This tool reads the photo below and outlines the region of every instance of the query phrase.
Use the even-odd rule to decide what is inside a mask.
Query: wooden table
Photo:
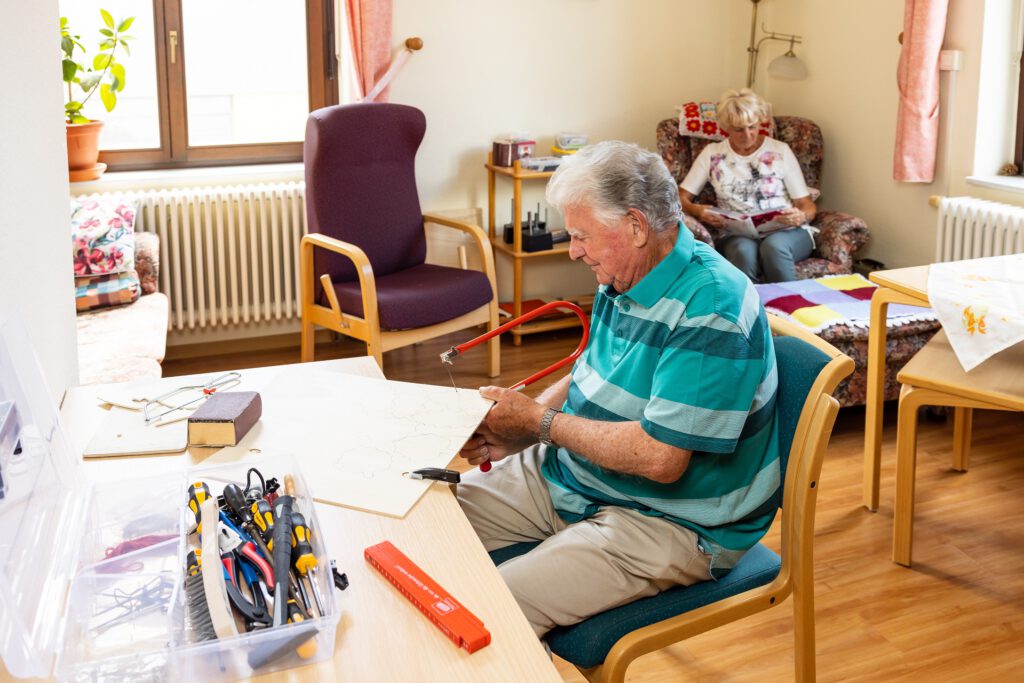
[[[336,595],[341,615],[333,660],[260,678],[275,681],[322,680],[353,681],[469,681],[492,680],[556,681],[562,680],[447,486],[434,484],[403,520],[324,504],[316,504],[324,542],[350,580],[350,588]],[[364,548],[389,539],[482,620],[492,635],[492,643],[471,655],[455,646],[363,559]],[[204,456],[186,452],[181,455],[91,459],[84,464],[91,477],[127,478],[200,465]],[[80,454],[102,420],[103,412],[96,399],[98,386],[71,388],[60,409],[69,440]],[[303,368],[316,367],[328,372],[381,377],[372,357],[303,364]],[[282,367],[241,370],[245,389],[259,390],[280,373]],[[192,377],[178,377],[161,380],[168,389],[192,383]],[[274,417],[264,414],[264,422]]]
[[[929,271],[928,265],[904,268],[876,271],[869,274],[869,279],[878,285],[871,300],[868,352],[864,466],[863,503],[871,511],[877,510],[879,499],[879,485],[886,363],[885,359],[888,305],[892,303],[920,306],[930,306],[926,288]]]
[[[904,386],[900,401],[899,427],[897,441],[896,491],[894,507],[893,561],[910,567],[915,489],[917,410],[921,405],[953,406],[958,413],[954,429],[954,469],[966,470],[973,409],[1024,411],[1024,343],[1019,343],[1001,352],[968,373],[963,368],[951,346],[944,330],[940,330],[905,366],[899,374],[899,380]]]

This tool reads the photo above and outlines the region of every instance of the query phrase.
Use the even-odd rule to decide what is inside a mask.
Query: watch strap
[[[546,446],[555,446],[551,438],[550,430],[555,416],[561,412],[553,408],[548,408],[543,415],[540,422],[539,437],[539,441]]]

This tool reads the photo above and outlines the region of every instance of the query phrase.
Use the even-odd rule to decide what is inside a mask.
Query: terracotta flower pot
[[[105,164],[98,163],[99,149],[99,136],[103,124],[100,120],[81,124],[66,124],[69,173],[71,181],[89,180],[98,178],[106,168]]]

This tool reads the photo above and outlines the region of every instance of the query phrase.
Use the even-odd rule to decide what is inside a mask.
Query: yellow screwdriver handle
[[[291,516],[292,524],[292,555],[294,566],[302,576],[306,576],[309,570],[317,567],[318,562],[313,552],[310,542],[310,528],[306,525],[303,515],[293,512]]]
[[[269,550],[273,551],[273,534],[274,520],[272,506],[265,500],[261,499],[253,502],[250,509],[252,514],[254,523],[259,530]]]
[[[197,525],[196,529],[198,533],[202,532],[200,517],[200,507],[203,502],[211,496],[208,486],[203,481],[197,481],[190,485],[187,491],[189,495],[188,506],[194,517]]]

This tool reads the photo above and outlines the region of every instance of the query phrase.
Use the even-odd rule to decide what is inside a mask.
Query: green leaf
[[[117,93],[123,90],[125,86],[125,69],[123,65],[115,62],[111,64],[110,69],[114,79],[113,88]]]
[[[119,41],[124,48],[126,56],[130,56],[131,55],[128,43],[123,40]]]
[[[116,95],[109,84],[105,84],[105,83],[100,86],[100,96],[105,108],[109,112],[113,110],[116,105],[117,101]]]
[[[70,58],[72,54],[74,44],[72,40],[69,36],[65,36],[61,38],[61,50],[66,56]]]
[[[100,43],[100,50],[106,50],[114,47],[116,43],[114,39],[108,38]]]
[[[62,30],[66,29],[68,25],[68,21],[67,17],[60,17],[60,27]]]
[[[112,30],[105,28],[103,28],[99,30],[101,34],[106,36],[111,37],[115,34]]]
[[[113,18],[109,12],[104,9],[100,9],[100,13],[104,23],[108,28],[113,29],[115,28],[115,24]]]
[[[93,70],[105,70],[111,61],[112,57],[110,53],[103,53],[96,55],[93,61]]]
[[[118,25],[117,30],[120,33],[128,30],[131,26],[135,18],[136,17],[129,17],[125,19]]]
[[[90,123],[90,119],[86,117],[79,114],[74,114],[71,118],[71,123],[76,124],[86,123]]]
[[[79,111],[83,105],[81,102],[75,101],[68,101],[65,106],[66,111],[70,113]]]
[[[77,64],[73,61],[69,59],[64,59],[62,62],[63,82],[71,82],[74,78],[78,68]]]
[[[79,84],[84,92],[88,93],[95,89],[96,85],[99,83],[102,73],[91,73],[81,78]]]

